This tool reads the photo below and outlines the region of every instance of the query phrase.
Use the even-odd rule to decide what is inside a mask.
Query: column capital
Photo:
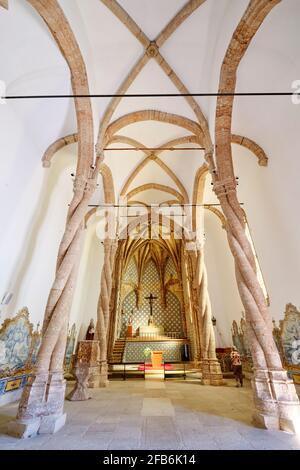
[[[97,159],[99,159],[101,163],[102,162],[104,161],[104,150],[103,145],[96,144],[95,147],[95,151]]]
[[[75,192],[79,191],[83,192],[85,190],[87,178],[82,175],[78,175],[77,177],[76,175],[73,185],[73,191]]]
[[[236,180],[231,177],[221,180],[215,181],[213,185],[213,190],[219,199],[220,198],[225,196],[229,193],[232,192],[236,192],[236,187],[237,185]]]
[[[205,152],[204,157],[207,162],[209,162],[209,160],[213,157],[214,153],[214,147],[213,145],[210,147],[205,149]]]

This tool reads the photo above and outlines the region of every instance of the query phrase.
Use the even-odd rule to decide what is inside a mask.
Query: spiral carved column
[[[112,288],[112,274],[117,245],[115,241],[108,238],[104,240],[104,263],[101,275],[100,288],[100,293],[97,310],[97,326],[100,349],[100,366],[99,387],[106,387],[108,384],[108,366],[107,362],[108,344],[108,330],[110,311],[110,303]]]
[[[49,295],[44,318],[42,342],[38,354],[33,376],[30,381],[25,387],[19,405],[16,421],[9,423],[8,433],[20,437],[30,437],[38,433],[54,433],[64,425],[66,417],[63,410],[65,391],[65,381],[63,375],[64,354],[66,345],[68,318],[77,275],[81,248],[81,239],[84,217],[87,211],[89,200],[95,189],[98,170],[95,170],[90,178],[77,177],[74,184],[74,195],[69,209],[65,231],[59,249],[55,278]]]
[[[199,306],[199,316],[201,340],[201,356],[202,380],[204,384],[217,385],[223,385],[223,377],[220,364],[216,357],[215,344],[215,338],[212,320],[211,304],[208,290],[207,273],[204,261],[203,249],[198,252],[197,263],[196,280],[198,284]]]
[[[191,306],[193,314],[194,332],[194,344],[195,348],[194,355],[195,366],[198,367],[201,361],[201,327],[198,314],[199,310],[199,286],[196,277],[198,258],[198,251],[190,251],[189,254],[188,273],[188,277],[185,276],[186,281],[189,282],[191,297]],[[186,305],[185,308],[189,308]]]
[[[124,253],[124,244],[116,241],[115,248],[115,252],[113,268],[114,274],[113,279],[113,283],[111,292],[110,307],[110,315],[108,324],[107,337],[107,355],[110,356],[113,350],[114,342],[119,333],[118,322],[118,312],[120,301],[120,286],[121,282]]]
[[[196,323],[195,327],[198,333],[197,346],[197,354],[196,361],[200,364],[202,371],[202,384],[223,385],[223,376],[221,370],[220,364],[216,357],[215,346],[215,338],[213,326],[211,320],[212,316],[210,299],[208,291],[207,274],[204,259],[204,254],[202,250],[197,249],[189,254],[190,262],[191,292],[194,315]]]
[[[279,353],[275,344],[272,333],[272,324],[264,294],[257,278],[255,259],[253,252],[245,231],[245,216],[237,199],[235,183],[228,183],[224,184],[215,183],[215,191],[220,201],[227,223],[227,234],[230,248],[234,257],[237,282],[240,295],[245,309],[249,342],[254,365],[254,375],[252,381],[255,409],[253,417],[256,424],[269,429],[279,429],[294,432],[300,432],[300,411],[299,400],[292,380],[288,378],[287,371],[283,369]]]

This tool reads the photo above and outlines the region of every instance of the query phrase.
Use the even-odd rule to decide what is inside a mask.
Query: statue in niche
[[[127,331],[126,336],[128,337],[132,337],[133,333],[133,328],[132,324],[133,318],[133,310],[132,308],[131,313],[128,318],[127,329]]]
[[[241,356],[245,356],[245,351],[242,336],[239,331],[237,322],[234,320],[232,324],[232,336],[233,344]]]
[[[132,326],[133,316],[133,309],[132,309],[128,319],[128,326]]]
[[[248,340],[247,327],[247,323],[243,314],[243,317],[240,322],[240,328],[242,340],[242,342],[246,356],[251,356],[251,352],[250,347]]]
[[[281,339],[281,328],[276,325],[276,321],[274,319],[272,320],[273,326],[273,332],[272,330],[274,340],[281,357],[282,361],[283,359],[283,353]]]
[[[94,340],[95,330],[94,320],[92,318],[90,321],[89,327],[88,327],[85,339],[88,340]]]

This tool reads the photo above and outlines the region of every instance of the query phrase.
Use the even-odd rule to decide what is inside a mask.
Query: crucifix
[[[150,310],[150,315],[148,320],[148,324],[149,326],[154,324],[153,317],[153,301],[157,299],[158,297],[153,296],[152,292],[151,294],[150,292],[150,296],[144,298],[147,300],[149,300]]]

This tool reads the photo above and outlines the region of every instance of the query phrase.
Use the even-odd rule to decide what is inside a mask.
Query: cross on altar
[[[152,295],[154,294],[150,293],[150,296],[144,298],[147,300],[149,300],[150,310],[150,314],[148,322],[148,325],[152,325],[154,323],[153,320],[153,301],[157,299],[158,297]]]

